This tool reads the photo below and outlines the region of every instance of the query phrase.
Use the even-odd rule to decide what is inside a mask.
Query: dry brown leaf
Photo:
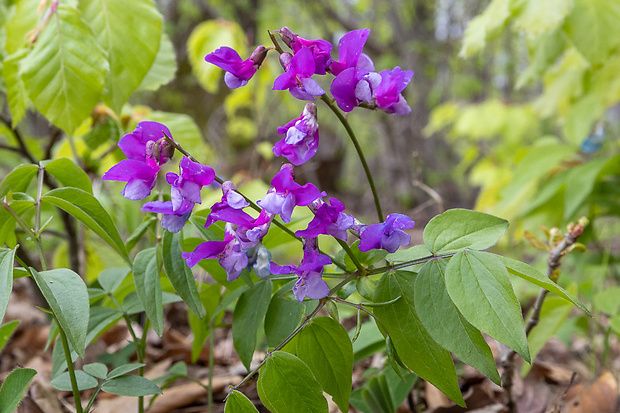
[[[606,371],[590,386],[586,387],[578,394],[573,398],[564,403],[569,409],[562,409],[561,412],[576,413],[615,413],[618,402],[618,383],[611,372]]]

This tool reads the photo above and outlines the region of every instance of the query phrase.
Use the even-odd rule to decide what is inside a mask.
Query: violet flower
[[[368,251],[372,249],[384,249],[391,253],[395,252],[399,247],[409,245],[411,239],[409,235],[401,230],[413,228],[415,224],[413,220],[407,216],[400,214],[389,214],[384,223],[375,224],[362,227],[359,247],[360,251]]]
[[[211,212],[208,216],[204,227],[208,227],[216,221],[222,221],[238,225],[239,226],[249,226],[254,219],[242,209],[250,205],[249,204],[242,195],[237,192],[233,183],[229,181],[225,181],[222,185],[222,189],[223,195],[220,202],[214,204],[211,208]]]
[[[184,199],[181,205],[175,209],[173,206],[173,202],[169,201],[154,201],[145,203],[141,209],[143,211],[163,214],[161,222],[162,227],[170,232],[175,233],[180,231],[191,215],[194,206],[193,202]]]
[[[258,244],[267,233],[269,229],[274,216],[274,215],[264,210],[262,210],[259,216],[247,224],[238,226],[235,231],[235,234],[242,250],[249,250],[257,246]]]
[[[166,180],[172,186],[171,191],[171,198],[174,209],[180,208],[185,200],[195,203],[201,203],[200,191],[203,187],[212,183],[215,177],[215,172],[211,167],[192,161],[188,157],[183,157],[179,164],[180,171],[180,175],[171,172],[166,174]]]
[[[304,239],[304,256],[301,264],[299,267],[290,265],[280,266],[272,262],[270,266],[271,273],[275,275],[296,274],[300,277],[293,288],[293,292],[297,300],[302,302],[306,296],[311,299],[320,299],[326,297],[329,293],[329,287],[322,277],[324,266],[331,264],[331,259],[325,255],[320,254],[316,245],[316,239]]]
[[[156,183],[158,173],[161,165],[165,163],[173,156],[174,148],[167,142],[162,139],[166,136],[171,137],[171,133],[166,126],[156,122],[144,121],[139,123],[134,131],[122,137],[118,145],[123,152],[128,158],[121,161],[103,174],[102,180],[113,180],[127,183],[121,194],[126,198],[132,200],[140,200],[149,196]]]
[[[265,58],[267,53],[272,48],[267,48],[263,46],[258,46],[252,54],[249,59],[243,60],[235,50],[229,47],[224,46],[205,56],[206,61],[226,71],[224,79],[227,86],[232,89],[245,86],[255,73],[262,63]]]
[[[188,266],[193,267],[203,259],[217,258],[220,264],[227,273],[227,280],[232,281],[238,278],[241,273],[248,265],[248,257],[241,249],[239,244],[234,234],[229,225],[227,225],[225,231],[225,236],[224,241],[207,241],[200,244],[190,253],[183,252],[182,256],[186,261]]]
[[[410,81],[414,73],[409,70],[404,71],[397,66],[392,70],[387,69],[380,72],[381,80],[380,84],[375,88],[373,93],[378,107],[383,109],[388,113],[405,115],[410,113],[411,110],[401,93]]]
[[[256,203],[273,215],[279,214],[285,223],[290,223],[292,212],[295,206],[306,206],[310,204],[319,197],[326,196],[326,192],[321,192],[312,183],[308,183],[302,186],[294,181],[294,167],[290,164],[284,164],[279,172],[274,177],[271,182],[273,188],[260,200]]]
[[[278,76],[274,82],[273,90],[284,90],[288,89],[291,94],[298,99],[303,100],[314,100],[314,96],[319,96],[326,93],[311,76],[315,73],[316,65],[311,49],[303,47],[293,56],[289,53],[283,53],[280,57],[280,61],[285,70],[285,72]]]
[[[293,32],[286,26],[278,31],[281,36],[283,41],[293,50],[294,54],[298,53],[304,47],[309,49],[312,53],[315,63],[315,74],[322,75],[326,75],[326,66],[331,59],[331,55],[330,53],[333,47],[332,44],[327,41],[322,39],[310,40],[304,39]]]
[[[329,198],[331,205],[319,199],[314,202],[311,207],[315,212],[315,216],[306,229],[297,231],[295,235],[300,237],[309,238],[315,238],[320,234],[330,235],[343,241],[347,241],[347,230],[354,224],[354,220],[353,216],[342,213],[345,209],[345,205],[335,198]]]
[[[354,67],[360,68],[369,71],[374,71],[374,67],[370,58],[361,52],[370,33],[370,29],[360,29],[358,30],[350,31],[341,38],[338,45],[338,50],[339,60],[337,61],[332,60],[328,65],[328,70],[336,76],[346,69]]]
[[[368,70],[352,67],[344,70],[333,80],[330,90],[336,101],[340,109],[346,112],[350,112],[362,102],[371,103],[373,96],[373,90],[378,87],[381,81],[381,77],[377,72],[369,72]]]
[[[285,125],[277,128],[278,134],[285,134],[285,138],[276,143],[273,149],[273,153],[277,156],[284,156],[288,161],[297,166],[301,165],[311,158],[316,154],[319,143],[319,139],[317,117],[317,109],[315,103],[307,103],[304,108],[301,117],[293,119]]]

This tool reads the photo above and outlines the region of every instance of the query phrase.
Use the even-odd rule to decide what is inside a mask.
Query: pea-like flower
[[[314,201],[311,208],[315,211],[315,216],[306,229],[297,231],[295,235],[301,237],[310,238],[314,238],[321,234],[327,234],[344,241],[347,241],[347,230],[354,224],[354,220],[353,216],[342,213],[345,209],[344,204],[335,198],[331,197],[329,199],[331,205],[320,199]]]
[[[332,44],[327,41],[322,39],[310,40],[302,38],[285,26],[278,31],[281,36],[283,41],[293,50],[294,54],[298,52],[304,47],[310,49],[311,52],[315,61],[315,74],[322,75],[326,75],[326,66],[331,59]]]
[[[166,136],[171,137],[171,133],[166,126],[157,122],[145,121],[139,123],[134,131],[122,137],[118,145],[128,159],[124,159],[104,173],[102,180],[128,182],[121,193],[126,198],[132,200],[140,200],[149,196],[156,183],[157,177],[160,167],[172,157],[174,149],[167,141],[161,140]]]
[[[299,278],[293,288],[293,292],[297,300],[301,302],[306,296],[312,299],[320,299],[326,297],[329,293],[329,287],[322,277],[324,266],[331,264],[331,259],[325,255],[319,253],[316,239],[304,239],[304,256],[300,266],[296,266],[290,265],[280,266],[272,262],[270,266],[271,273],[275,275],[292,274],[296,274]]]
[[[224,79],[227,86],[232,89],[238,88],[246,85],[256,72],[265,58],[268,51],[272,49],[261,45],[257,47],[250,57],[244,61],[235,50],[229,47],[221,47],[214,52],[210,53],[205,56],[206,61],[226,71]]]
[[[256,203],[268,212],[275,215],[279,214],[285,223],[290,223],[292,212],[295,206],[307,206],[320,197],[326,196],[326,193],[318,190],[312,183],[308,183],[302,186],[294,181],[294,167],[290,164],[284,164],[279,172],[274,177],[271,182],[273,188],[260,200]]]
[[[175,208],[179,208],[185,200],[195,203],[201,203],[200,191],[203,187],[213,183],[215,176],[215,172],[211,167],[192,161],[188,157],[183,157],[179,164],[180,170],[180,175],[172,172],[166,174],[166,180],[171,186],[171,197],[172,203]]]
[[[370,71],[374,71],[374,66],[371,59],[366,55],[362,51],[370,32],[370,29],[361,29],[348,32],[339,41],[338,49],[339,61],[332,60],[328,65],[328,69],[333,75],[337,76],[343,71],[348,68],[356,67]]]
[[[304,108],[301,117],[293,119],[285,125],[277,128],[278,134],[285,134],[285,138],[276,143],[273,149],[273,153],[277,156],[284,156],[288,161],[297,166],[301,165],[311,158],[316,154],[318,148],[319,142],[317,115],[317,109],[315,103],[307,103]]]
[[[410,229],[414,227],[415,223],[411,218],[401,214],[389,214],[384,223],[369,225],[361,228],[360,241],[359,247],[360,251],[368,251],[372,249],[384,249],[391,253],[395,252],[399,247],[409,245],[411,238],[403,229]]]
[[[405,115],[410,113],[411,110],[404,98],[402,92],[413,77],[413,71],[409,70],[402,71],[400,67],[397,66],[392,70],[387,69],[380,72],[381,80],[380,84],[374,89],[373,94],[376,100],[376,105],[389,113]]]
[[[358,68],[353,67],[343,70],[333,81],[330,90],[336,101],[340,109],[346,112],[350,112],[362,102],[371,103],[373,96],[373,90],[378,87],[381,82],[381,77],[378,73]]]
[[[161,224],[163,228],[170,232],[176,233],[181,230],[191,215],[193,208],[195,204],[192,202],[187,200],[183,200],[181,205],[175,209],[172,201],[154,201],[145,203],[141,209],[143,211],[163,214]]]
[[[278,76],[274,82],[273,90],[288,90],[296,99],[313,101],[315,96],[319,96],[326,93],[311,76],[315,73],[316,68],[316,64],[311,50],[307,47],[303,47],[293,56],[289,53],[282,53],[279,60],[286,71]]]

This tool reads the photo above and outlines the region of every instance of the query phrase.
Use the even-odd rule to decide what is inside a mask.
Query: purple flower
[[[384,223],[370,225],[362,228],[359,247],[360,251],[368,251],[372,249],[384,249],[391,253],[395,252],[400,246],[409,245],[411,239],[409,235],[401,230],[413,228],[415,224],[413,220],[406,216],[401,214],[389,214]]]
[[[405,115],[411,112],[410,108],[402,95],[402,92],[411,79],[414,73],[409,70],[404,71],[397,66],[392,70],[387,69],[380,72],[381,78],[381,82],[374,90],[374,96],[378,107],[383,109],[388,113]]]
[[[185,200],[195,203],[201,203],[200,191],[203,187],[212,183],[215,177],[215,172],[211,167],[192,161],[184,156],[179,165],[180,169],[180,175],[171,172],[165,175],[167,182],[172,185],[171,192],[171,198],[173,206],[175,210],[181,207]]]
[[[311,49],[303,46],[295,55],[291,57],[290,53],[282,53],[279,60],[286,71],[275,79],[273,90],[284,90],[288,89],[293,96],[301,100],[314,100],[314,96],[319,96],[326,93],[311,76],[315,73],[316,65]]]
[[[381,83],[381,77],[377,72],[369,72],[368,70],[352,67],[344,70],[333,80],[330,90],[336,101],[340,109],[346,112],[350,112],[358,105],[362,102],[370,103],[372,101],[373,91]]]
[[[238,278],[241,273],[248,265],[248,258],[246,254],[242,252],[235,236],[228,224],[226,227],[224,241],[207,241],[200,244],[190,253],[183,252],[182,256],[190,267],[194,266],[203,259],[217,258],[220,264],[227,271],[227,280],[232,281]]]
[[[328,70],[336,76],[346,69],[354,67],[365,69],[369,71],[374,71],[374,67],[369,57],[361,52],[369,35],[370,31],[369,29],[360,29],[349,32],[343,36],[339,42],[338,48],[339,60],[328,63]]]
[[[232,223],[241,226],[250,226],[254,219],[248,214],[241,210],[250,205],[243,196],[236,191],[233,183],[229,181],[225,181],[222,185],[222,189],[223,195],[220,202],[214,204],[211,208],[211,212],[207,218],[205,225],[205,227],[209,227],[214,221],[222,221]]]
[[[264,210],[262,210],[259,216],[246,225],[239,225],[235,231],[235,234],[242,250],[249,250],[257,246],[257,245],[267,233],[271,224],[274,215]]]
[[[315,216],[306,229],[295,232],[296,236],[308,238],[315,238],[320,234],[326,234],[342,240],[346,242],[347,236],[347,229],[351,227],[354,223],[354,218],[350,215],[344,214],[345,206],[340,201],[335,198],[329,198],[331,205],[324,202],[320,199],[316,200],[312,205],[313,210],[315,210]]]
[[[154,201],[145,203],[140,210],[144,211],[164,214],[161,223],[162,227],[170,232],[176,233],[182,229],[185,223],[189,218],[195,203],[183,199],[181,206],[175,209],[173,206],[173,202],[169,201]]]
[[[258,46],[249,59],[243,60],[235,50],[229,47],[221,47],[214,52],[206,55],[204,60],[226,71],[224,79],[227,86],[232,89],[245,86],[255,73],[265,58],[267,53],[272,48],[267,48],[263,46]]]
[[[167,142],[162,140],[164,134],[170,137],[170,132],[167,127],[159,123],[150,121],[145,121],[139,123],[133,132],[122,137],[118,145],[128,158],[121,161],[110,169],[104,174],[101,179],[128,182],[121,194],[126,198],[132,200],[144,199],[149,196],[156,183],[157,177],[160,167],[172,157],[175,149]]]
[[[293,288],[293,292],[297,300],[301,302],[306,296],[312,299],[320,299],[326,297],[329,293],[329,287],[322,277],[323,270],[323,266],[331,264],[331,259],[325,255],[319,254],[316,244],[316,239],[304,239],[304,256],[301,265],[297,267],[290,265],[280,266],[272,262],[270,266],[271,273],[275,275],[292,274],[296,274],[300,277]]]
[[[293,50],[294,54],[298,52],[304,47],[310,49],[311,52],[315,61],[315,74],[322,75],[326,75],[326,65],[331,59],[331,55],[330,53],[333,47],[328,41],[322,39],[310,40],[305,39],[292,32],[289,28],[285,26],[279,32],[284,42]]]
[[[307,103],[300,117],[292,120],[285,125],[277,128],[278,134],[285,134],[285,137],[274,145],[273,151],[276,156],[284,156],[288,161],[297,166],[304,163],[315,155],[317,151],[319,142],[317,115],[317,109],[315,103]]]
[[[274,177],[271,182],[273,188],[260,200],[256,203],[273,215],[279,214],[285,223],[290,223],[292,212],[295,206],[305,206],[309,205],[318,198],[326,195],[326,192],[321,192],[313,184],[309,183],[302,186],[295,182],[293,173],[295,168],[290,164],[284,164],[281,169]]]

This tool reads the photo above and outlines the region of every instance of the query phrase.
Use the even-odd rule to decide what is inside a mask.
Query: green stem
[[[366,270],[367,275],[372,275],[382,273],[393,270],[397,270],[403,268],[414,265],[425,263],[432,260],[439,259],[448,258],[453,256],[457,253],[448,253],[450,254],[438,255],[434,255],[413,260],[397,264],[393,264],[386,266],[378,268],[370,269]]]
[[[337,117],[344,127],[348,134],[357,152],[368,180],[373,196],[378,218],[380,222],[384,221],[383,213],[378,195],[373,178],[358,140],[348,121],[329,98],[325,94],[321,96],[321,100],[328,105],[328,106]]]
[[[366,275],[366,270],[359,261],[347,243],[337,238],[336,239],[345,252],[349,257],[357,269],[360,277]]]
[[[213,374],[214,364],[214,354],[213,356],[214,348],[214,321],[212,318],[209,322],[209,368],[208,383],[209,381],[208,390],[208,413],[212,413],[213,403],[213,380],[214,372]]]
[[[38,236],[40,231],[41,211],[41,199],[43,187],[44,174],[45,170],[43,166],[39,162],[38,170],[37,191],[37,195],[35,203],[36,208],[35,217],[35,224],[34,233]]]
[[[62,343],[67,363],[68,372],[70,379],[74,399],[77,413],[83,413],[80,396],[79,392],[72,359],[71,358],[71,353],[66,335],[56,318],[59,333]]]
[[[379,326],[383,328],[384,331],[388,331],[384,324],[381,321],[373,312],[369,310],[365,307],[363,305],[354,303],[341,299],[338,297],[329,296],[328,298],[336,302],[353,307],[359,310],[364,312],[373,318]]]
[[[0,205],[11,214],[18,224],[30,238],[34,241],[41,260],[41,266],[43,270],[47,270],[48,268],[47,262],[44,253],[40,239],[38,235],[30,228],[12,208],[7,203],[0,199]]]
[[[103,382],[99,384],[93,393],[85,409],[83,410],[87,413],[89,413],[92,406],[96,398],[96,397],[101,390],[101,385],[102,387]]]

